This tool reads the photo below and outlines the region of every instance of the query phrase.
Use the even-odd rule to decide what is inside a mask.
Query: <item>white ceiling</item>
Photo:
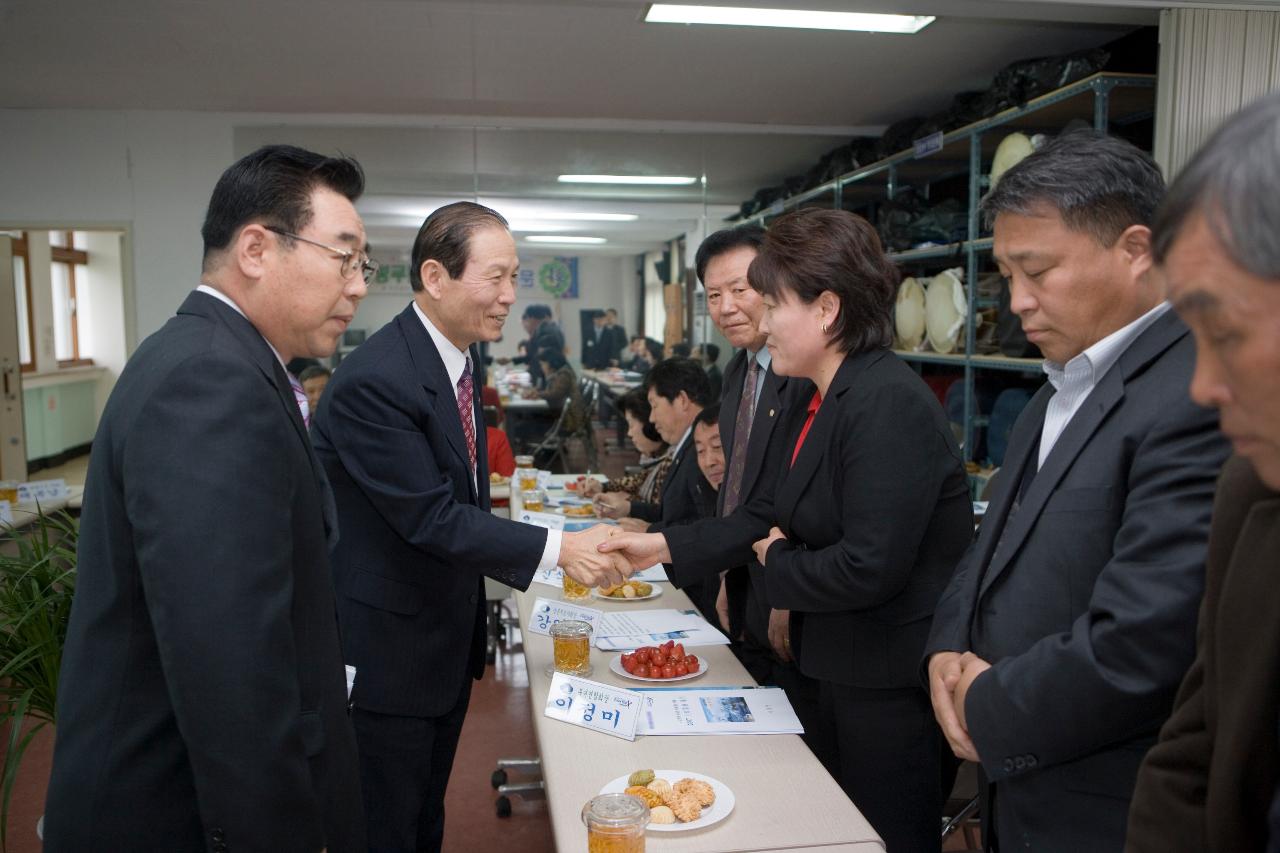
[[[286,141],[354,154],[368,170],[370,194],[362,205],[376,243],[408,243],[423,213],[437,202],[478,195],[501,205],[538,202],[541,212],[567,209],[640,213],[639,221],[588,229],[611,240],[603,251],[634,253],[695,227],[705,200],[712,226],[755,189],[805,171],[821,154],[859,132],[874,132],[898,118],[943,109],[956,91],[985,87],[996,70],[1016,59],[1096,46],[1157,19],[1157,2],[1053,2],[1034,0],[772,0],[755,5],[939,15],[938,20],[916,36],[643,24],[646,3],[633,0],[477,0],[468,3],[421,0],[0,0],[0,107],[199,110],[233,113],[237,153],[267,141]],[[557,185],[554,178],[563,171],[706,175],[706,186],[656,192]]]

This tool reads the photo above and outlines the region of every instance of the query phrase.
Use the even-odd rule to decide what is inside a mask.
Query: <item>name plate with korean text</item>
[[[588,622],[592,627],[593,633],[598,628],[604,612],[597,609],[575,605],[567,602],[549,600],[539,597],[534,603],[529,620],[528,631],[535,634],[549,635],[551,626],[559,621],[574,620]]]
[[[544,712],[547,717],[631,741],[635,739],[643,698],[639,693],[557,672],[553,677],[549,691]]]

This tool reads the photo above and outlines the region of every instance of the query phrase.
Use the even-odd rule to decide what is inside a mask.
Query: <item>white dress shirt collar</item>
[[[202,282],[195,290],[219,300],[231,308],[247,320],[247,315],[228,295]],[[258,331],[260,335],[288,376],[287,366],[276,348]]]
[[[1130,323],[1095,343],[1063,365],[1045,359],[1041,366],[1053,388],[1060,390],[1068,377],[1081,376],[1088,379],[1089,386],[1095,385],[1110,369],[1135,339],[1170,308],[1170,303],[1163,301],[1152,309]]]
[[[430,320],[415,300],[412,304],[415,312],[435,344],[443,362],[452,387],[456,396],[458,382],[467,366],[468,353],[457,348]]]
[[[1048,402],[1043,423],[1037,463],[1042,467],[1057,441],[1083,403],[1136,338],[1169,309],[1169,302],[1162,302],[1145,314],[1094,344],[1062,365],[1045,360],[1042,367],[1055,392]]]

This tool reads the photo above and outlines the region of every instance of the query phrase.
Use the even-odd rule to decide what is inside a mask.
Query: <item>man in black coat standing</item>
[[[413,302],[344,361],[323,396],[312,427],[316,450],[331,480],[344,533],[332,555],[345,662],[358,668],[351,700],[372,851],[434,851],[443,843],[445,792],[471,689],[485,667],[484,576],[526,590],[536,570],[560,566],[586,586],[621,582],[624,575],[593,549],[610,529],[602,525],[580,533],[562,533],[495,517],[490,512],[489,476],[482,406],[475,373],[478,340],[497,340],[513,301],[519,261],[505,218],[481,205],[463,201],[437,209],[423,223],[412,249]]]
[[[285,146],[268,146],[243,158],[224,173],[213,192],[204,224],[203,275],[174,318],[139,347],[116,383],[92,446],[78,554],[78,580],[60,678],[57,737],[46,808],[44,850],[56,853],[91,851],[319,851],[364,853],[367,844],[327,551],[337,534],[331,494],[310,444],[284,362],[295,357],[328,357],[351,321],[375,266],[364,254],[365,230],[352,204],[364,187],[359,164]]]

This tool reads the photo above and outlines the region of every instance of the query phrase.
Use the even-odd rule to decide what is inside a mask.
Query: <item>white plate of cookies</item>
[[[631,793],[645,799],[651,810],[651,818],[646,830],[656,832],[681,832],[704,828],[723,821],[734,808],[735,799],[731,790],[719,780],[695,772],[672,769],[657,769],[652,771],[640,770],[613,780],[600,789],[599,793]],[[642,794],[637,790],[628,790],[631,782],[640,782],[649,771],[653,774],[653,779],[642,786],[650,794]]]

